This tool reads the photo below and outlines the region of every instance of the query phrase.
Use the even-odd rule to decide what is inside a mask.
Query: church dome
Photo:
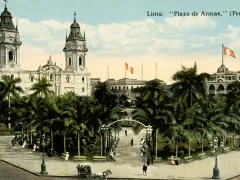
[[[82,40],[84,39],[81,34],[80,30],[80,26],[76,21],[76,13],[74,13],[74,22],[71,24],[70,29],[71,29],[70,32],[69,36],[66,38],[66,41],[78,40]]]
[[[72,29],[73,28],[80,28],[80,25],[76,22],[74,22],[71,26],[70,28]]]
[[[7,10],[6,6],[4,10],[1,14],[1,17],[8,17],[12,18],[11,13]]]
[[[16,31],[16,27],[15,29],[14,25],[12,21],[12,17],[11,14],[7,9],[7,7],[5,7],[3,12],[2,12],[0,17],[1,19],[0,25],[0,29],[1,29],[5,28],[4,29]]]
[[[219,68],[218,67],[217,73],[229,72],[229,70],[226,66],[222,64]]]

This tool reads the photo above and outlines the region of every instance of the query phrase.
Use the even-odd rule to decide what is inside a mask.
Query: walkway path
[[[142,163],[141,154],[140,147],[141,149],[140,141],[143,136],[145,136],[145,130],[142,130],[138,135],[134,135],[133,131],[129,128],[123,128],[123,131],[119,134],[120,141],[116,150],[116,154],[115,157],[116,161],[115,163],[116,165],[121,164],[128,164],[132,166],[133,167],[138,167],[143,165]],[[131,146],[131,140],[133,137],[133,146]],[[127,135],[126,137],[124,131],[127,130]]]
[[[78,163],[84,165],[82,164],[91,165],[93,174],[94,172],[101,172],[111,168],[113,174],[109,177],[128,178],[140,178],[163,179],[204,179],[209,179],[212,175],[214,163],[214,157],[210,157],[200,161],[196,161],[191,163],[186,164],[182,164],[178,166],[173,166],[165,164],[155,164],[148,167],[148,172],[147,176],[142,176],[142,164],[139,159],[134,159],[134,157],[138,158],[137,153],[141,153],[138,150],[138,142],[141,136],[134,136],[135,140],[134,147],[130,147],[131,133],[128,129],[128,136],[124,141],[124,132],[120,132],[120,137],[122,141],[117,152],[117,159],[120,160],[116,162],[96,163],[88,162]],[[12,147],[11,142],[12,137],[8,137],[0,136],[0,158],[11,163],[26,169],[32,172],[36,173],[40,173],[41,159],[41,153],[34,153],[29,149],[19,147]],[[219,156],[219,165],[221,178],[225,179],[239,175],[240,175],[240,152],[233,151],[227,154],[223,154]],[[73,176],[77,174],[76,165],[77,167],[78,162],[68,161],[66,162],[60,158],[56,157],[50,158],[46,157],[46,164],[49,175],[64,176]],[[128,150],[125,154],[124,147]]]

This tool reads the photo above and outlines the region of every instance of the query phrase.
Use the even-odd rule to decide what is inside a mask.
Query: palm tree
[[[79,123],[76,121],[75,121],[71,122],[71,123],[69,131],[72,132],[76,132],[77,134],[77,140],[78,146],[77,144],[78,150],[78,156],[80,156],[80,138],[82,134],[83,134],[86,129],[87,131],[85,123],[81,122],[83,123]]]
[[[76,117],[76,106],[77,98],[76,94],[72,93],[73,92],[70,92],[66,93],[62,96],[61,97],[57,97],[57,101],[56,101],[58,108],[59,111],[58,116],[60,119],[62,123],[62,128],[59,128],[63,130],[62,135],[63,133],[63,138],[64,154],[67,150],[66,149],[66,141],[67,135],[69,131],[69,127],[75,122],[74,118]]]
[[[103,82],[98,82],[98,83],[94,92],[94,97],[96,100],[96,102],[102,105],[102,110],[104,110],[104,107],[110,108],[116,106],[117,102],[116,101],[117,97],[111,93],[111,91],[109,85],[107,81]]]
[[[198,131],[200,133],[201,139],[202,152],[203,154],[204,137],[211,137],[213,132],[216,134],[219,132],[224,133],[224,131],[228,125],[225,121],[226,117],[224,113],[225,103],[225,99],[222,97],[214,96],[216,97],[212,97],[208,97],[202,98],[190,108],[191,113],[187,115],[192,116],[188,118],[190,118],[194,119],[195,128],[194,129]]]
[[[49,89],[52,85],[49,83],[48,83],[47,79],[43,77],[44,78],[39,79],[41,78],[39,78],[37,83],[33,84],[32,88],[29,89],[35,92],[32,95],[32,97],[39,95],[37,96],[42,97],[48,97],[51,91]]]
[[[173,96],[176,99],[177,103],[185,110],[181,112],[186,114],[181,117],[181,118],[185,118],[180,121],[182,121],[186,120],[187,116],[186,115],[187,110],[192,107],[195,102],[199,101],[200,97],[204,97],[207,96],[206,90],[204,89],[204,85],[203,83],[205,79],[209,77],[209,74],[205,73],[200,73],[202,74],[197,75],[197,67],[196,62],[193,68],[187,68],[183,66],[181,70],[176,72],[173,76],[173,80],[176,81],[172,86],[171,89]],[[189,150],[190,148],[190,138],[189,140]],[[188,128],[190,127],[185,127]]]
[[[239,109],[240,107],[240,102],[239,104],[240,98],[240,82],[236,81],[227,86],[230,91],[227,95],[226,98],[226,105],[225,112],[227,117],[226,120],[229,126],[227,130],[231,132],[232,132],[233,139],[232,142],[232,146],[235,147],[235,136],[236,132],[240,129],[240,117],[239,119],[240,113]]]
[[[42,122],[42,124],[44,127],[48,127],[50,131],[51,143],[51,147],[53,150],[54,134],[54,130],[57,130],[58,126],[57,123],[61,121],[60,117],[58,116],[59,114],[59,110],[56,104],[54,99],[52,100],[49,99],[44,102],[46,102],[45,105],[47,109],[47,110],[46,114],[47,113],[45,118]]]
[[[152,132],[153,142],[153,152],[155,152],[155,156],[157,156],[157,149],[156,144],[157,138],[156,138],[158,128],[160,132],[164,132],[166,129],[168,122],[172,117],[171,110],[170,112],[171,104],[169,104],[170,100],[165,91],[164,88],[162,81],[155,79],[154,80],[147,82],[142,93],[141,98],[137,98],[136,107],[135,111],[133,113],[133,119],[137,120],[147,125],[151,125],[153,130]]]
[[[3,75],[2,77],[2,81],[0,81],[0,87],[1,91],[0,93],[0,97],[2,100],[6,98],[7,98],[8,102],[9,113],[8,118],[8,128],[11,129],[10,116],[11,99],[11,96],[19,96],[19,93],[22,93],[23,91],[21,87],[17,85],[17,84],[21,82],[21,79],[19,78],[11,78],[11,77],[7,75]]]

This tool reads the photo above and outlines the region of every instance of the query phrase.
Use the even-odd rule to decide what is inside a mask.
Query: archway
[[[107,147],[108,139],[108,134],[107,134],[110,127],[114,124],[118,122],[126,121],[135,122],[140,124],[145,128],[146,132],[146,136],[145,136],[147,141],[150,141],[151,140],[152,126],[148,125],[146,125],[136,120],[132,119],[119,119],[121,120],[117,120],[109,124],[108,125],[104,124],[101,126],[101,130],[105,131],[104,132],[104,136],[102,139],[102,134],[101,137],[101,155],[103,155],[103,151],[104,149],[104,154],[106,157],[107,159],[107,151],[108,145]],[[103,142],[102,144],[102,142],[104,138],[104,147],[102,147]]]

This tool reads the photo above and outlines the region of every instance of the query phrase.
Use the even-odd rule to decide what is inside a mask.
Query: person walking
[[[133,137],[131,140],[131,146],[133,146]]]
[[[81,167],[79,163],[78,166],[76,168],[78,172],[78,176],[82,175],[81,174]]]
[[[143,166],[143,176],[144,174],[147,175],[147,167],[145,163]]]
[[[37,149],[37,145],[35,143],[33,146],[33,152],[34,152],[38,151],[35,149]]]

